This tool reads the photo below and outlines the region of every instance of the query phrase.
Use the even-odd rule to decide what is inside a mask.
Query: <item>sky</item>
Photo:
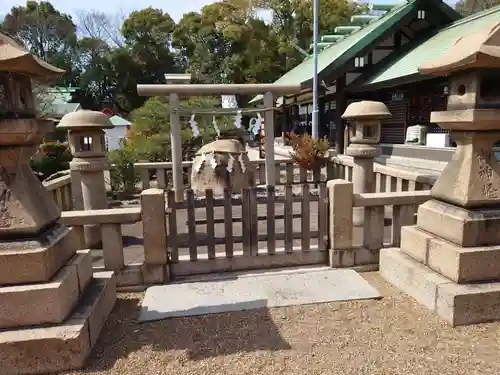
[[[179,20],[183,14],[192,11],[199,11],[205,5],[214,2],[213,0],[149,0],[145,1],[137,0],[86,0],[82,2],[71,0],[51,0],[51,3],[58,9],[64,12],[74,15],[76,10],[98,10],[102,12],[113,14],[119,13],[122,14],[127,14],[132,11],[142,9],[150,6],[156,8],[160,8],[168,12],[175,21]],[[0,16],[6,15],[12,7],[26,4],[26,0],[0,0]],[[372,3],[398,3],[402,0],[376,0]],[[450,0],[450,2],[455,2],[455,0]],[[75,5],[80,3],[82,5]]]
[[[74,15],[76,10],[92,9],[111,14],[122,13],[128,14],[132,11],[142,9],[151,6],[155,8],[160,8],[168,12],[175,21],[179,20],[183,14],[192,11],[198,11],[205,5],[214,2],[213,0],[149,0],[145,1],[137,0],[86,0],[81,2],[73,0],[49,0],[58,10]],[[26,4],[26,0],[0,0],[0,14],[7,14],[12,7]]]

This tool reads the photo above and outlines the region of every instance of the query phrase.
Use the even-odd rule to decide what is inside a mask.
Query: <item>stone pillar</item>
[[[71,151],[74,158],[70,163],[70,169],[74,174],[78,173],[80,177],[81,191],[84,210],[104,209],[108,208],[108,202],[105,183],[104,171],[110,168],[106,153],[105,144],[105,136],[104,129],[114,128],[107,115],[100,112],[90,111],[84,110],[68,114],[63,117],[57,127],[68,130],[68,137]],[[102,240],[101,231],[99,225],[90,225],[85,227],[85,240],[88,247],[95,247],[101,244]]]
[[[346,150],[346,154],[353,157],[353,185],[354,193],[370,193],[375,192],[375,177],[373,171],[374,158],[382,153],[379,145],[380,137],[380,119],[392,117],[386,106],[382,102],[366,101],[361,101],[350,104],[341,118],[350,121],[350,144]],[[365,212],[364,208],[354,208],[354,212],[353,221],[355,226],[362,226],[364,223]]]
[[[144,257],[143,276],[146,284],[161,284],[169,281],[168,251],[167,240],[165,201],[165,195],[163,189],[148,189],[141,192],[141,205],[143,229],[144,247]]]
[[[0,33],[0,43],[3,53],[0,63],[0,126],[0,341],[0,372],[6,375],[50,373],[73,369],[81,366],[93,347],[116,298],[116,284],[113,272],[92,275],[92,259],[89,251],[76,251],[75,238],[72,232],[59,222],[60,212],[52,197],[31,170],[29,162],[46,133],[52,130],[53,122],[36,118],[30,76],[48,77],[65,72],[46,64],[42,64],[12,40]],[[9,71],[9,67],[17,67],[16,72]]]
[[[500,320],[500,166],[492,150],[493,144],[500,139],[500,92],[498,84],[500,77],[500,24],[460,39],[436,61],[423,64],[419,69],[423,74],[449,76],[450,84],[447,111],[431,113],[431,121],[449,130],[457,145],[455,154],[438,179],[431,191],[432,199],[418,208],[417,225],[403,227],[401,233],[401,249],[383,250],[380,255],[380,268],[382,275],[453,325],[460,325]]]

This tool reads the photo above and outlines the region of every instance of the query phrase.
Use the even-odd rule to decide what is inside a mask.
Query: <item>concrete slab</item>
[[[317,270],[311,269],[307,272],[297,271],[256,274],[252,277],[235,274],[229,274],[224,278],[206,279],[193,282],[176,283],[168,285],[154,286],[147,289],[139,317],[140,322],[159,320],[172,317],[192,316],[233,311],[249,310],[265,307],[277,307],[321,303],[336,301],[361,299],[380,298],[379,292],[374,288],[354,270],[346,269],[339,269]]]

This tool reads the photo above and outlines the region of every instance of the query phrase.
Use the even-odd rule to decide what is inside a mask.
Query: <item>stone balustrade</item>
[[[72,188],[72,180],[71,175],[68,174],[48,181],[44,181],[43,184],[46,189],[51,192],[54,200],[58,206],[62,211],[69,211],[73,209]]]
[[[402,226],[415,224],[416,207],[430,198],[430,190],[419,190],[432,184],[432,177],[413,172],[404,171],[384,166],[375,166],[375,173],[383,177],[376,181],[386,181],[390,178],[391,190],[395,187],[399,190],[379,192],[386,189],[377,182],[377,193],[353,193],[353,183],[344,179],[328,180],[328,206],[330,222],[328,229],[330,262],[331,267],[346,267],[378,264],[378,253],[381,248],[389,246],[399,246]],[[168,220],[164,189],[150,188],[141,192],[141,206],[121,208],[63,212],[60,221],[73,229],[78,240],[78,249],[87,249],[83,229],[87,225],[98,225],[101,231],[104,266],[94,267],[94,271],[114,271],[117,276],[117,285],[121,290],[168,282],[170,278],[166,224]],[[125,264],[124,247],[122,236],[122,225],[129,225],[142,222],[144,262]],[[317,176],[309,176],[302,170],[298,170],[290,160],[277,160],[277,164],[283,163],[284,179],[282,185],[308,180],[310,184],[317,181]],[[348,159],[344,159],[345,164],[331,164],[320,173],[322,182],[330,176],[340,175],[349,168]],[[161,169],[164,173],[172,165],[168,163],[140,163],[139,169],[149,172],[152,168]],[[361,226],[356,226],[353,220],[352,211],[357,208],[364,209],[366,220]],[[185,168],[190,168],[191,164],[185,163]],[[260,159],[255,165],[262,165]]]
[[[84,249],[89,246],[85,243],[84,225],[96,225],[100,227],[102,238],[102,246],[104,267],[94,267],[94,272],[104,271],[114,271],[117,278],[117,286],[122,289],[133,286],[142,286],[159,283],[163,283],[168,280],[166,232],[165,198],[163,190],[157,189],[147,189],[141,193],[141,206],[133,207],[63,212],[60,221],[74,231],[78,249]],[[132,224],[142,222],[143,234],[144,262],[127,264],[125,262],[122,232],[122,225]]]
[[[307,171],[299,167],[290,159],[276,159],[275,163],[276,185],[312,183],[324,182],[336,178],[344,179],[352,182],[353,161],[351,157],[343,155],[334,158],[327,166],[316,172]],[[439,174],[421,172],[374,163],[373,169],[375,174],[376,192],[393,192],[423,190],[430,190]],[[149,189],[152,185],[152,176],[156,175],[156,187],[165,190],[169,187],[168,177],[172,169],[172,162],[140,162],[133,164],[140,176],[142,190]],[[53,192],[54,199],[63,212],[74,209],[75,197],[71,197],[75,176],[67,175],[44,183],[44,187]],[[265,185],[265,160],[251,160],[250,163],[255,169],[256,185]],[[192,161],[183,161],[182,168],[184,179],[184,188],[189,188],[191,177]],[[115,165],[110,165],[111,169]]]
[[[328,181],[327,186],[329,197],[329,216],[330,220],[329,229],[330,246],[329,253],[329,262],[332,267],[347,267],[372,264],[379,264],[379,252],[381,248],[389,246],[400,246],[401,226],[412,225],[417,221],[415,215],[417,206],[425,202],[431,198],[429,190],[414,191],[384,192],[353,194],[353,183],[342,179]],[[353,208],[364,208],[366,219],[361,227],[355,227],[353,219]]]
[[[375,192],[396,192],[409,191],[428,190],[433,186],[439,175],[434,173],[424,173],[401,168],[386,166],[378,163],[374,163],[373,168],[376,184]],[[348,156],[343,155],[335,157],[334,161],[335,165],[335,178],[340,178],[352,182],[353,180],[353,158]]]

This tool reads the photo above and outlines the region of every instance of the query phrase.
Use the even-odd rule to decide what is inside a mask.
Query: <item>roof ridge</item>
[[[500,4],[491,8],[481,11],[460,19],[441,29],[437,30],[438,33],[461,25],[489,15],[498,11],[500,11]]]
[[[329,43],[330,45],[322,49],[320,53],[327,50],[335,45],[339,42],[349,38],[350,37],[355,35],[360,32],[366,27],[373,23],[380,21],[387,16],[394,12],[399,10],[404,7],[408,6],[408,5],[417,1],[418,0],[403,0],[401,3],[393,5],[395,6],[389,10],[384,12],[380,16],[373,20],[365,24],[361,25],[338,25],[341,26],[360,26],[359,29],[348,34],[343,35],[343,37],[337,41]],[[313,56],[308,56],[305,60],[309,59]],[[371,15],[369,14],[358,14],[361,15]],[[327,35],[337,35],[335,34],[324,34]]]

